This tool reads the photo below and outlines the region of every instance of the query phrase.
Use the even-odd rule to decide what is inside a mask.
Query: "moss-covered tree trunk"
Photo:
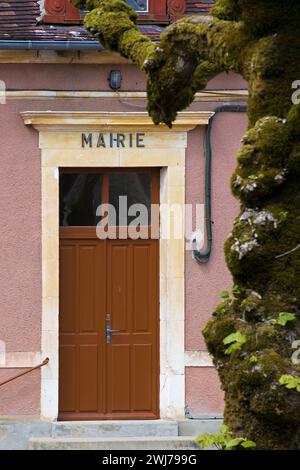
[[[300,378],[300,366],[292,363],[293,342],[300,337],[300,108],[291,103],[292,82],[300,78],[300,11],[299,0],[218,0],[211,17],[186,17],[171,26],[162,34],[160,44],[155,44],[137,31],[135,11],[119,0],[71,0],[73,4],[90,9],[85,21],[86,28],[107,48],[118,51],[133,61],[147,74],[148,110],[155,123],[164,122],[170,126],[177,112],[190,104],[196,91],[202,89],[211,78],[221,71],[234,71],[241,74],[249,83],[249,101],[248,106],[249,128],[238,154],[238,166],[232,178],[232,191],[241,200],[241,210],[225,246],[226,260],[233,277],[235,287],[232,295],[219,305],[204,330],[207,347],[212,354],[225,392],[225,422],[236,435],[243,435],[257,443],[257,448],[270,449],[300,449],[300,393],[294,388],[289,389],[279,382],[283,374]],[[236,331],[244,341],[232,342],[230,349],[222,341]]]

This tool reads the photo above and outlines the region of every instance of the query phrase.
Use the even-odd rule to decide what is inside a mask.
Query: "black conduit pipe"
[[[211,196],[211,168],[212,158],[211,135],[213,122],[218,113],[223,112],[239,112],[243,113],[247,112],[247,105],[224,105],[216,108],[214,111],[214,115],[210,118],[207,128],[204,145],[205,165],[205,218],[206,240],[206,248],[202,251],[195,249],[193,251],[193,258],[200,264],[206,264],[209,260],[212,249],[212,223]],[[196,239],[192,242],[195,243]]]

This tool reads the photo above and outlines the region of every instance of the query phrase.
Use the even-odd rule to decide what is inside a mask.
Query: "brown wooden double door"
[[[159,296],[158,239],[112,239],[100,240],[96,236],[94,227],[69,226],[60,228],[60,321],[59,344],[59,420],[115,419],[153,419],[159,417]],[[155,189],[155,179],[151,186],[151,194]]]

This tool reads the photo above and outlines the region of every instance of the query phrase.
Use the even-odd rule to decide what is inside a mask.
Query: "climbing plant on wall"
[[[181,18],[164,31],[158,44],[152,42],[138,31],[136,24],[136,13],[126,4],[119,0],[70,0],[73,5],[90,10],[85,19],[85,26],[104,46],[132,60],[147,76],[148,112],[155,123],[163,122],[170,126],[179,110],[186,108],[192,101],[195,93],[203,88],[211,78],[222,71],[239,72],[249,83],[248,115],[249,127],[237,156],[238,164],[231,182],[233,194],[241,200],[241,211],[225,244],[226,260],[237,288],[235,294],[223,300],[204,329],[204,335],[225,392],[225,422],[235,436],[245,436],[255,442],[258,449],[300,449],[300,394],[297,389],[300,367],[291,360],[293,352],[292,345],[300,336],[300,107],[291,103],[292,83],[300,78],[300,9],[298,0],[218,0],[210,17],[193,16]]]

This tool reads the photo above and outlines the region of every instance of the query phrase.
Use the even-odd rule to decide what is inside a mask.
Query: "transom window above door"
[[[61,169],[59,180],[60,227],[95,227],[100,221],[104,214],[108,212],[110,225],[127,226],[142,212],[145,216],[140,218],[140,225],[151,225],[151,204],[157,203],[157,171],[148,169],[119,171],[111,169],[104,171],[97,169],[77,169],[73,170]],[[102,213],[99,208],[102,204],[104,208]]]

